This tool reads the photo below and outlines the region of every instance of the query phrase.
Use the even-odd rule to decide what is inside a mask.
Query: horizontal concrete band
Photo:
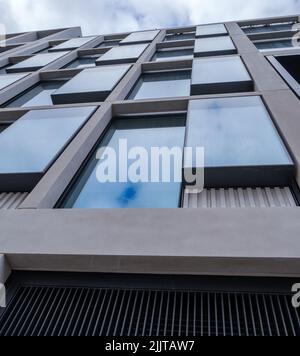
[[[300,246],[299,242],[300,210],[295,208],[246,209],[226,209],[122,210],[18,210],[4,211],[0,213],[1,234],[0,239],[0,253],[4,254],[13,269],[59,271],[109,272],[128,273],[205,274],[267,276],[300,276]]]

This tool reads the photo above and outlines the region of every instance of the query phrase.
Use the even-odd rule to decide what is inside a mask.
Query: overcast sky
[[[300,0],[172,0],[0,0],[0,22],[5,24],[9,33],[13,32],[74,26],[82,26],[84,34],[101,34],[128,31],[142,29],[156,28],[232,20],[239,20],[260,17],[287,15],[300,13]]]

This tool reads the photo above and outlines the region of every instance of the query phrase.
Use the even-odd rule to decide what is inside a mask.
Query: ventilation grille
[[[17,209],[22,203],[26,198],[28,195],[28,193],[0,193],[0,209]]]
[[[300,311],[293,308],[291,302],[291,297],[287,295],[235,293],[224,293],[136,290],[40,287],[20,287],[0,320],[0,336],[7,336],[94,336],[187,336],[191,337],[206,336],[300,336]]]
[[[191,194],[185,191],[184,198],[184,208],[252,208],[293,207],[297,206],[289,187],[283,188],[261,188],[219,189],[205,189],[201,194]]]

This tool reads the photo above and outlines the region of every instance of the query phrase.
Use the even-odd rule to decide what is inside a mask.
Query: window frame
[[[239,94],[225,98],[218,97],[216,98],[202,98],[196,99],[196,101],[219,99],[219,100],[234,99],[252,97],[256,97],[260,99],[262,104],[265,109],[268,116],[275,131],[278,136],[279,141],[283,146],[291,163],[288,165],[248,165],[242,166],[238,165],[234,166],[219,166],[205,167],[204,173],[205,175],[205,188],[217,188],[236,188],[259,187],[266,187],[291,186],[296,177],[296,166],[291,153],[285,142],[282,134],[279,130],[265,100],[261,94],[239,96]],[[191,114],[191,104],[194,100],[189,102],[187,117],[186,142],[188,146],[188,137],[190,128]],[[184,169],[190,173],[196,174],[198,167],[187,167],[184,163]],[[279,169],[281,173],[281,177],[278,177],[278,173]],[[185,182],[184,186],[187,187],[189,183]]]
[[[130,90],[125,100],[128,101],[133,101],[137,102],[141,101],[158,100],[167,100],[174,97],[158,97],[139,99],[135,99],[134,97],[139,91],[143,83],[143,77],[149,75],[149,76],[153,75],[157,76],[165,74],[191,72],[190,80],[192,83],[192,69],[184,68],[185,69],[180,68],[179,69],[165,70],[163,70],[143,71],[135,83]],[[178,96],[175,98],[183,98],[191,96],[191,91],[189,96]],[[150,62],[151,64],[157,62]]]
[[[209,58],[202,57],[194,59],[193,64],[191,86],[191,95],[215,95],[233,93],[237,93],[250,92],[254,91],[254,81],[242,57],[238,55],[232,56],[222,56],[210,57],[213,59],[222,59],[227,60],[231,58],[239,58],[241,62],[249,76],[249,80],[236,81],[236,80],[229,82],[230,81],[225,82],[223,81],[218,82],[202,83],[197,82],[194,76],[194,68],[196,67],[197,63]]]
[[[35,187],[42,178],[51,167],[62,154],[77,135],[80,131],[87,123],[95,113],[98,108],[97,106],[91,106],[87,107],[91,109],[89,114],[87,114],[85,118],[82,122],[69,138],[65,140],[64,144],[58,149],[56,154],[55,154],[50,158],[48,163],[44,169],[40,171],[24,172],[0,173],[0,192],[28,192],[35,188]],[[44,110],[50,111],[68,109],[77,109],[75,108],[50,108],[27,110],[23,108],[17,112],[19,116],[7,123],[7,127],[12,125],[18,121],[18,120],[27,115],[31,112],[43,111]],[[82,106],[76,108],[87,108]]]
[[[66,202],[72,194],[75,189],[76,184],[78,184],[84,173],[91,163],[92,159],[99,147],[103,146],[103,141],[105,141],[107,135],[115,120],[138,119],[142,119],[147,118],[148,121],[154,118],[162,118],[166,119],[171,118],[175,118],[180,119],[185,121],[185,131],[183,143],[183,148],[185,145],[187,126],[187,111],[179,111],[177,112],[167,111],[165,112],[152,112],[143,114],[141,113],[136,113],[121,115],[123,114],[117,114],[111,117],[106,126],[102,131],[101,134],[91,150],[89,152],[85,159],[82,163],[59,199],[56,203],[54,207],[56,209],[68,209],[72,210],[74,208],[66,208],[65,206]],[[182,208],[184,195],[184,181],[182,181],[180,190],[179,195],[178,206],[173,209],[178,209]],[[119,208],[114,208],[115,211]],[[102,209],[100,208],[93,208],[96,209]],[[88,209],[86,208],[80,208],[83,209]]]

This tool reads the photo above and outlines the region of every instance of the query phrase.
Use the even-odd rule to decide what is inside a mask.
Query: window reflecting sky
[[[188,136],[187,145],[192,147],[199,146],[205,148],[205,167],[249,166],[287,165],[292,162],[282,141],[262,101],[259,97],[241,97],[239,98],[196,100],[190,102],[188,122]]]
[[[74,187],[66,201],[64,206],[68,208],[173,208],[177,208],[179,205],[181,189],[181,183],[99,183],[96,177],[96,172],[99,162],[95,159],[96,151]],[[118,144],[120,139],[128,139],[128,149],[138,146],[144,147],[149,153],[152,147],[170,147],[177,146],[182,148],[184,144],[185,128],[185,118],[180,117],[176,118],[168,118],[164,117],[156,118],[149,117],[149,118],[123,119],[115,120],[99,147],[107,146],[115,148],[118,153]],[[150,167],[150,160],[149,163],[149,172],[151,172]],[[133,163],[129,160],[128,165]],[[118,166],[117,171],[119,175]]]
[[[43,172],[66,144],[91,115],[96,107],[86,107],[84,108],[72,108],[30,111],[22,117],[0,134],[0,173],[28,173]]]

